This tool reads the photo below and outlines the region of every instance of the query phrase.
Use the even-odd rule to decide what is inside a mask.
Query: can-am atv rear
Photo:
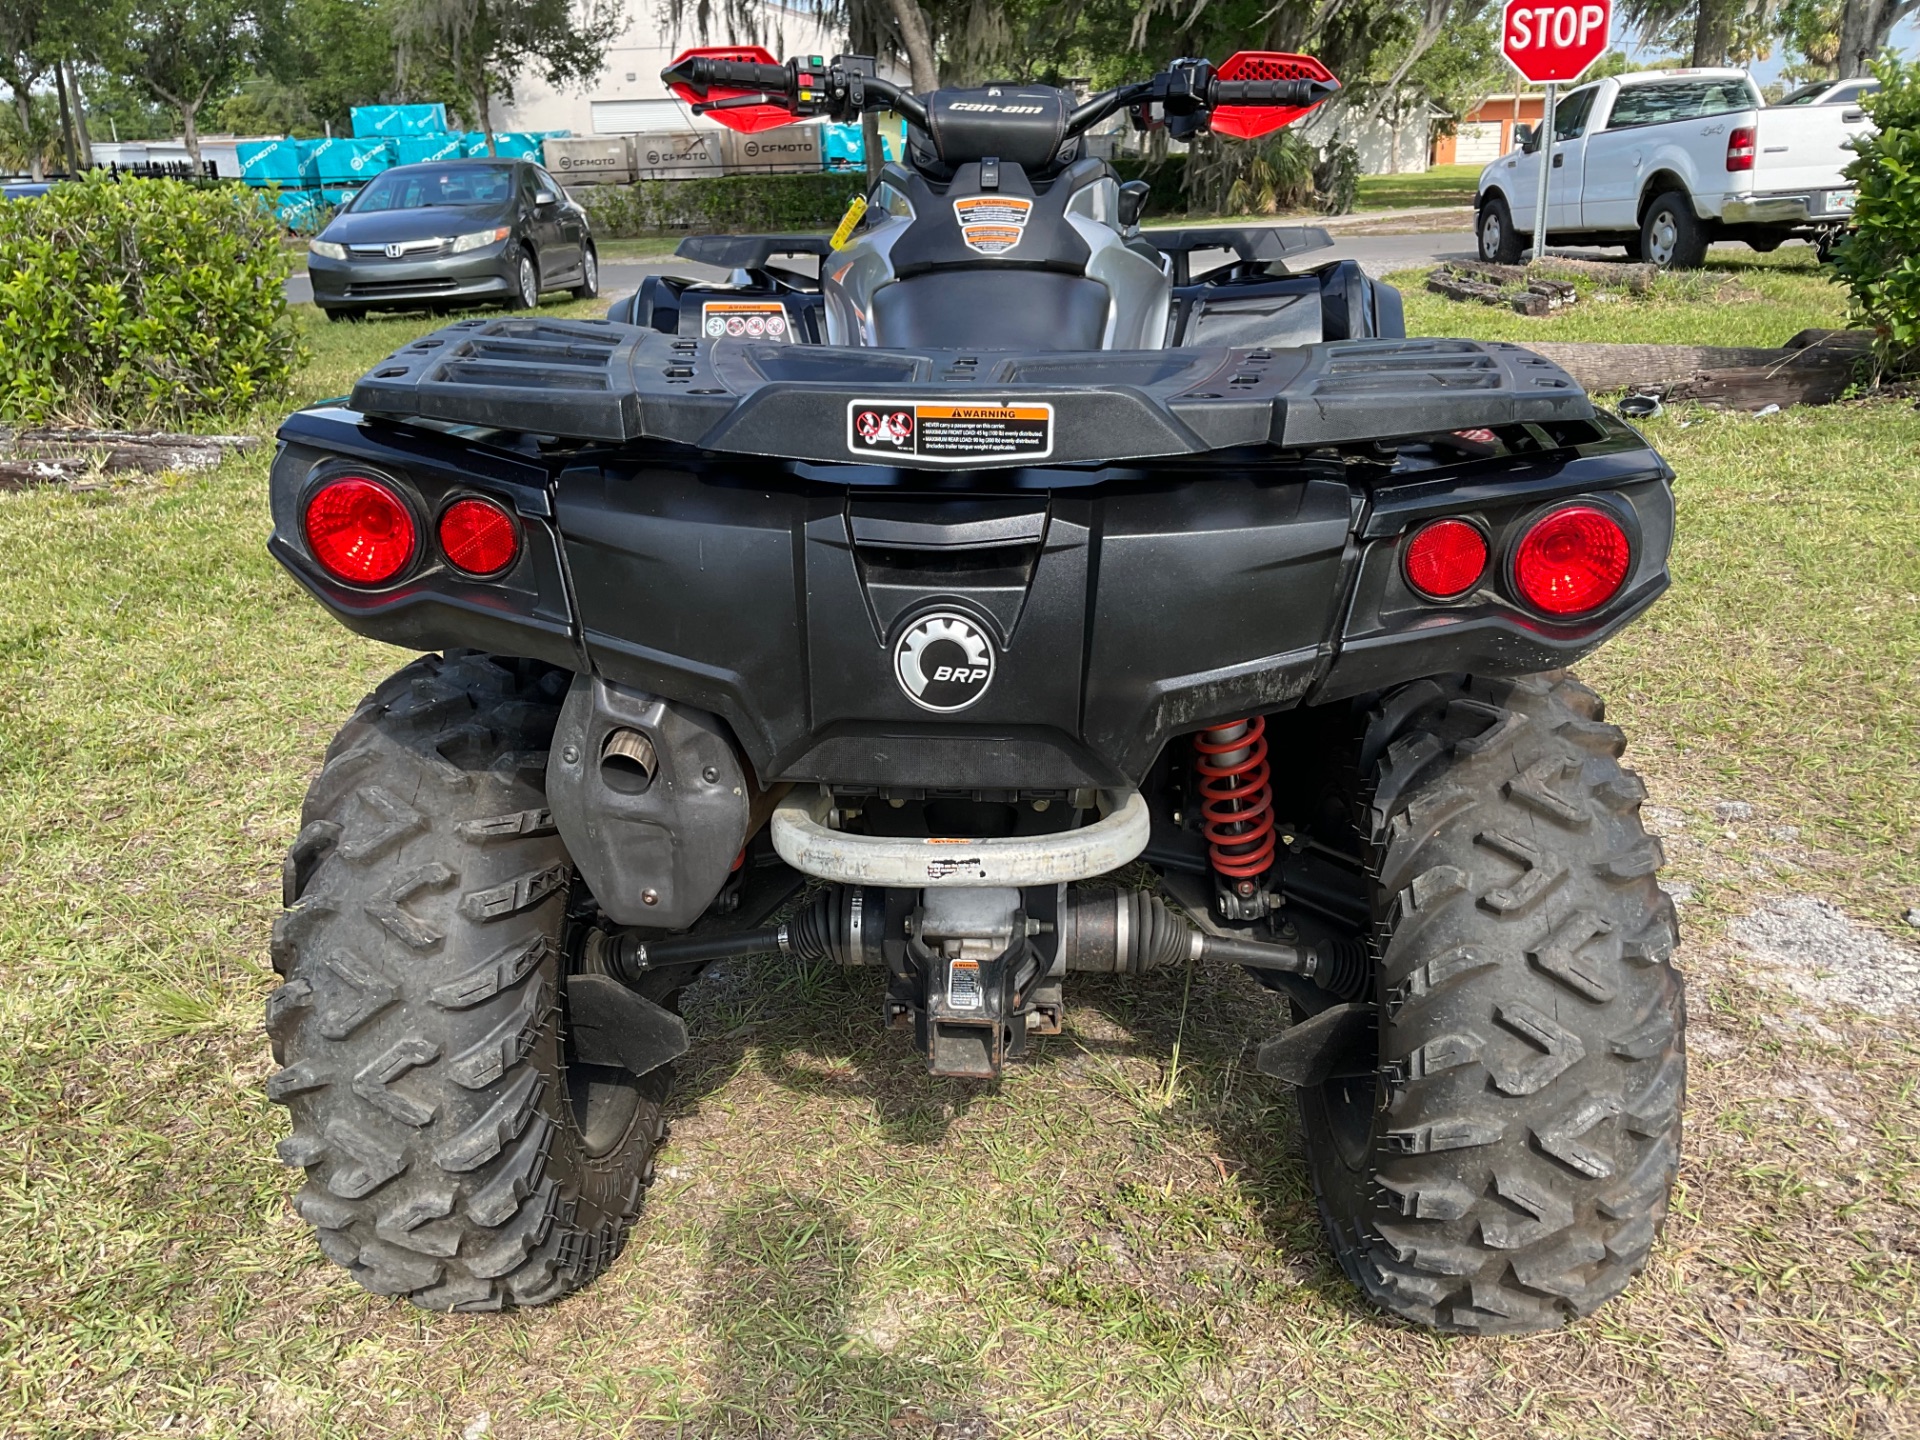
[[[1444,1329],[1524,1332],[1591,1311],[1646,1264],[1675,1176],[1684,1070],[1674,922],[1619,731],[1564,669],[1645,611],[1664,589],[1674,512],[1668,467],[1552,364],[1515,345],[1404,338],[1399,301],[1307,228],[1140,228],[1142,192],[1081,151],[1085,132],[1119,110],[1175,133],[1261,134],[1305,112],[1335,88],[1317,61],[1267,53],[1189,62],[1088,101],[1030,84],[906,95],[857,57],[774,65],[762,51],[697,51],[667,72],[685,98],[742,127],[889,108],[909,120],[912,142],[837,236],[690,239],[680,253],[734,272],[724,285],[655,278],[604,322],[467,319],[400,349],[338,403],[291,416],[272,472],[273,555],[350,629],[427,654],[374,691],[328,751],[288,859],[268,1023],[293,1128],[280,1153],[308,1174],[296,1202],[326,1254],[371,1288],[441,1310],[539,1304],[586,1284],[618,1255],[654,1170],[673,1062],[690,1043],[675,1000],[708,962],[746,954],[872,968],[881,1021],[906,1033],[931,1074],[991,1082],[1062,1025],[1073,973],[1237,964],[1290,999],[1297,1023],[1258,1047],[1259,1070],[1295,1087],[1324,1227],[1349,1276],[1384,1309]]]

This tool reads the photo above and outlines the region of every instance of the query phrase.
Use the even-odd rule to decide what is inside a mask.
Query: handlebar
[[[1320,81],[1304,80],[1258,81],[1215,81],[1211,85],[1208,98],[1212,106],[1247,104],[1260,104],[1302,107],[1314,104],[1333,93],[1336,87]]]
[[[794,75],[789,66],[722,60],[705,57],[692,57],[675,77],[699,89],[715,86],[767,91],[786,92],[793,88]]]
[[[687,57],[661,72],[664,81],[685,85],[703,98],[711,87],[746,92],[716,100],[702,99],[693,106],[695,113],[770,104],[791,110],[797,118],[824,115],[839,120],[855,118],[868,111],[894,111],[919,128],[928,126],[928,111],[923,99],[871,74],[872,60],[843,66],[842,58],[822,67],[804,66],[799,60],[773,65],[695,55]],[[1074,137],[1123,107],[1158,102],[1169,115],[1193,116],[1203,126],[1206,113],[1219,106],[1266,105],[1306,108],[1337,92],[1339,83],[1313,80],[1220,81],[1207,61],[1180,61],[1150,79],[1098,94],[1070,112],[1064,134]]]

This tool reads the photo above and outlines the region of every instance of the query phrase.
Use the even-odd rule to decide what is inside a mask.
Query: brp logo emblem
[[[970,707],[985,694],[993,677],[995,662],[993,645],[983,629],[967,617],[950,611],[923,616],[903,633],[895,647],[895,675],[908,698],[925,710],[949,714]]]

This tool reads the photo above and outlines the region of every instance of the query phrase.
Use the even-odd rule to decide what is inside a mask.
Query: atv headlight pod
[[[505,239],[511,232],[509,227],[503,226],[488,230],[470,233],[454,237],[451,241],[450,246],[452,253],[458,254],[480,249]]]
[[[309,249],[312,254],[332,260],[345,260],[347,256],[347,248],[344,244],[317,239],[309,240]]]

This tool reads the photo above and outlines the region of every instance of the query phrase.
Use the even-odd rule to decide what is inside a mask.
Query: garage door
[[[648,100],[591,101],[592,126],[595,134],[631,134],[688,131],[697,128],[689,110],[677,101],[669,99]]]
[[[1466,122],[1458,125],[1456,137],[1456,163],[1486,164],[1500,156],[1501,126],[1498,122]]]

